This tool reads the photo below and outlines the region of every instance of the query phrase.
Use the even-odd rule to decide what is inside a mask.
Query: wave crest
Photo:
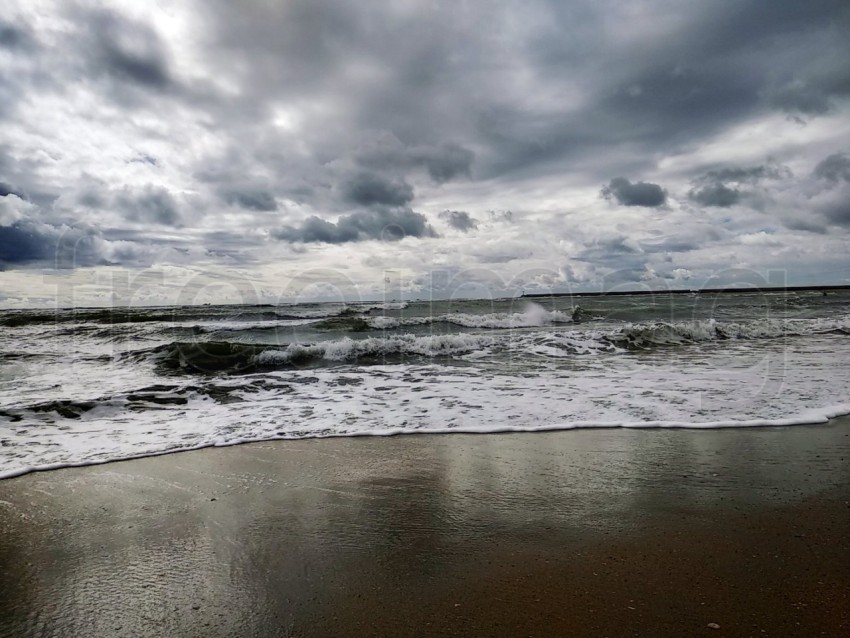
[[[450,313],[429,317],[417,317],[399,318],[384,316],[371,317],[364,320],[371,329],[386,330],[412,326],[442,323],[455,325],[466,328],[495,329],[539,327],[556,324],[572,323],[578,320],[578,316],[582,313],[580,308],[567,312],[556,310],[550,311],[534,303],[528,305],[522,313],[500,313],[482,314]]]
[[[714,318],[709,320],[668,323],[664,322],[632,324],[624,327],[617,332],[606,337],[611,343],[629,349],[641,349],[651,347],[720,340],[748,340],[767,339],[823,333],[846,333],[848,329],[846,319],[835,321],[811,320],[785,320],[763,319],[744,322],[729,322],[719,323]]]
[[[384,363],[390,360],[396,362],[412,357],[451,357],[475,353],[494,345],[494,339],[482,335],[446,334],[426,336],[400,335],[387,338],[352,339],[347,337],[341,339],[311,344],[290,344],[285,346],[218,341],[174,342],[148,350],[135,352],[127,355],[137,359],[153,361],[162,372],[183,372],[244,374],[263,370],[314,367],[337,363]]]

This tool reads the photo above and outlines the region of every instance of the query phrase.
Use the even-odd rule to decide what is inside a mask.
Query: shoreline
[[[581,422],[524,427],[520,426],[476,427],[462,426],[450,428],[393,429],[294,437],[284,436],[269,437],[223,442],[212,442],[190,447],[173,448],[106,459],[98,459],[76,462],[51,464],[43,466],[31,466],[10,470],[0,470],[0,482],[36,473],[103,465],[203,450],[211,448],[223,448],[269,442],[358,438],[387,438],[403,436],[423,436],[527,434],[589,430],[704,430],[809,427],[828,424],[837,419],[850,418],[850,404],[837,404],[821,408],[808,410],[795,416],[781,419],[760,419],[741,421],[732,420],[703,422],[669,421],[615,422]]]
[[[579,430],[531,434],[332,438],[256,443],[32,474],[0,482],[0,574],[8,585],[0,593],[0,635],[230,636],[499,635],[713,635],[707,623],[719,623],[723,635],[842,635],[850,626],[850,417],[815,426],[714,430]]]

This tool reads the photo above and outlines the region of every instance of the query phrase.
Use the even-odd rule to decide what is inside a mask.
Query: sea
[[[850,410],[850,291],[746,292],[493,299],[113,308],[0,311],[0,479],[58,467],[85,465],[199,448],[278,439],[442,433],[528,432],[582,428],[682,428],[779,427],[823,423]]]

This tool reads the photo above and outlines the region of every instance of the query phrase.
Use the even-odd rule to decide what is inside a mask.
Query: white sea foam
[[[381,330],[395,329],[401,326],[402,324],[400,319],[394,317],[382,316],[378,316],[365,319],[370,328]]]
[[[570,323],[574,320],[572,315],[561,311],[549,311],[536,304],[529,304],[523,313],[499,313],[480,315],[458,313],[442,315],[440,320],[461,326],[473,328],[514,328],[537,327],[560,323]]]
[[[234,377],[182,379],[180,388],[162,390],[162,398],[187,397],[186,405],[151,402],[147,410],[143,399],[124,394],[104,397],[96,406],[74,419],[43,411],[16,421],[6,418],[0,458],[0,476],[8,477],[36,469],[93,463],[171,451],[262,440],[336,436],[380,436],[409,433],[513,432],[605,427],[644,428],[701,428],[779,426],[821,423],[834,416],[850,413],[850,369],[844,364],[850,356],[850,341],[841,335],[822,335],[795,341],[734,341],[727,347],[678,350],[674,356],[628,357],[616,353],[585,358],[580,369],[572,365],[524,370],[520,361],[515,369],[496,372],[483,368],[436,365],[375,365],[301,371],[283,371]],[[416,339],[401,339],[405,345],[429,353],[458,347],[458,342]],[[322,355],[348,357],[341,341]],[[225,390],[240,402],[216,399]],[[135,401],[136,410],[126,409],[129,401]],[[218,389],[204,390],[212,382]],[[51,420],[56,425],[38,426]]]
[[[487,336],[459,334],[443,334],[427,336],[399,335],[386,338],[375,338],[357,339],[345,338],[308,345],[292,344],[280,349],[269,349],[256,354],[256,362],[262,366],[272,366],[304,361],[321,359],[339,362],[356,360],[372,356],[388,356],[400,354],[411,354],[428,357],[466,354],[494,345],[494,339]]]
[[[435,323],[446,323],[468,328],[492,328],[490,329],[541,327],[554,324],[564,324],[573,322],[573,314],[557,310],[549,311],[537,304],[529,303],[523,313],[494,313],[486,314],[448,313],[435,316],[419,317],[403,317],[399,318],[383,316],[367,318],[367,322],[370,327],[376,329],[395,329],[401,327],[423,325]]]
[[[483,314],[447,313],[435,317],[414,315],[429,310],[422,305],[399,317],[356,317],[352,313],[402,309],[373,304],[293,307],[304,318],[277,314],[252,318],[253,311],[202,321],[202,326],[239,330],[312,321],[308,314],[345,312],[345,317],[388,332],[356,339],[303,330],[310,342],[285,345],[257,343],[263,336],[214,342],[183,332],[196,321],[107,324],[18,326],[0,333],[0,478],[43,469],[260,440],[417,433],[534,431],[599,427],[654,428],[703,428],[772,426],[817,423],[850,411],[850,323],[845,305],[821,318],[754,317],[738,301],[724,322],[694,316],[694,321],[573,322],[569,313],[529,305],[525,311]],[[438,322],[444,334],[414,328]],[[650,311],[643,309],[628,316],[642,318]],[[802,308],[812,314],[821,306]]]
[[[850,326],[849,317],[841,317],[834,319],[781,320],[759,319],[744,322],[718,322],[714,319],[670,323],[658,322],[638,324],[629,324],[608,334],[603,338],[615,343],[641,347],[656,345],[674,345],[683,343],[733,339],[768,339],[787,336],[813,335],[837,331],[847,331]]]
[[[378,309],[391,310],[401,310],[406,308],[409,306],[409,302],[399,301],[397,302],[385,302],[376,306],[372,307]]]

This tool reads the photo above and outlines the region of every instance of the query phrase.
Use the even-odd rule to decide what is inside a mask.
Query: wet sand
[[[530,434],[412,436],[263,443],[28,475],[0,482],[0,636],[695,636],[850,636],[850,418],[821,426],[707,431],[576,431]]]

